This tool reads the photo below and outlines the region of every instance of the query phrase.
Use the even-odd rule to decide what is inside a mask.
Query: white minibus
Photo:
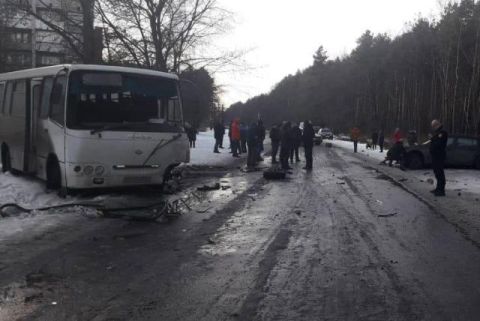
[[[188,140],[183,127],[182,106],[178,77],[172,74],[133,68],[92,65],[60,65],[0,74],[0,138],[2,170],[27,173],[45,180],[49,189],[81,189],[162,184],[173,168],[183,162],[189,162],[190,154]]]

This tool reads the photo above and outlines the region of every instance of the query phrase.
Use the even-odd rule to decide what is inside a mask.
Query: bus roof
[[[69,70],[79,70],[104,71],[130,73],[154,76],[162,77],[177,80],[179,79],[177,75],[169,73],[146,69],[114,66],[98,65],[74,64],[65,64],[63,65],[59,65],[43,67],[31,69],[22,70],[0,74],[0,81],[6,80],[30,78],[40,77],[57,74],[60,71],[65,68]]]

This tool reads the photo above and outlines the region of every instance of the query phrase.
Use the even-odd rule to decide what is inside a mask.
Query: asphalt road
[[[480,315],[480,249],[431,207],[363,162],[339,149],[320,147],[315,150],[314,172],[301,171],[302,164],[296,165],[287,181],[265,181],[259,172],[245,173],[235,169],[214,173],[207,172],[190,179],[189,186],[220,180],[225,190],[198,193],[191,211],[168,223],[143,223],[120,220],[90,219],[80,216],[69,216],[47,229],[10,240],[0,246],[0,320],[196,320],[478,320]]]

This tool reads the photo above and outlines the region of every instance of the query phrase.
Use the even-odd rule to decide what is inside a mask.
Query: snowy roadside
[[[472,169],[446,169],[447,189],[451,191],[471,193],[472,194],[477,194],[480,198],[480,171]],[[358,144],[358,153],[369,158],[370,158],[372,162],[379,162],[383,161],[386,155],[386,150],[382,154],[378,149],[374,151],[370,149],[367,149],[365,144]],[[431,186],[431,182],[435,179],[432,170],[425,168],[425,169],[413,171],[407,171],[410,173],[415,173],[420,182]],[[353,143],[348,141],[333,140],[332,143],[333,145],[353,152]]]
[[[427,168],[420,170],[409,170],[403,171],[396,167],[389,167],[385,165],[379,165],[380,161],[384,159],[385,154],[378,151],[367,150],[365,144],[359,144],[358,153],[353,154],[353,143],[351,142],[334,140],[332,143],[334,148],[338,150],[347,158],[353,157],[364,161],[366,167],[385,174],[396,182],[401,187],[416,195],[420,199],[431,207],[435,209],[438,215],[450,223],[469,240],[480,246],[480,171],[472,169],[446,169],[447,184],[446,189],[447,196],[443,198],[436,198],[429,192],[434,188],[435,180],[432,170]]]

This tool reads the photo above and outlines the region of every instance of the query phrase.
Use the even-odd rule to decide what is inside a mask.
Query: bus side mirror
[[[62,102],[60,101],[62,97],[63,87],[61,84],[56,83],[53,88],[52,90],[51,99],[52,104],[58,104]]]

